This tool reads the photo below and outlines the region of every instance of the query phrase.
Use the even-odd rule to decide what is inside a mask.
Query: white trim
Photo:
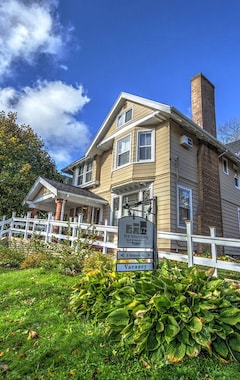
[[[223,169],[223,173],[227,175],[229,175],[229,172],[228,159],[224,157],[222,159]],[[226,171],[225,169],[226,166]]]
[[[117,117],[116,124],[117,122],[117,128],[119,128],[128,123],[133,119],[133,107],[128,107],[130,108],[126,108],[126,110],[122,111]],[[126,115],[130,110],[131,112],[131,117],[127,122],[126,119]],[[120,118],[123,117],[124,114],[124,120],[120,125],[119,122]]]
[[[136,136],[136,162],[139,163],[150,162],[154,162],[155,160],[155,129],[145,129],[143,130],[138,130]],[[139,135],[143,133],[151,133],[151,159],[139,159]]]
[[[117,137],[122,134],[129,131],[129,130],[134,128],[134,127],[138,126],[147,121],[155,117],[158,112],[154,112],[138,120],[133,122],[122,128],[117,130],[117,132],[116,132],[107,138],[101,141],[97,146],[97,147],[101,149],[103,145],[108,143],[112,141]]]
[[[130,164],[131,162],[131,154],[132,156],[131,147],[132,140],[131,137],[131,133],[124,136],[123,136],[117,140],[116,141],[115,158],[115,163],[114,168],[117,169],[118,169]],[[129,161],[126,163],[122,165],[118,165],[118,156],[119,158],[118,151],[118,143],[122,140],[127,138],[128,136],[129,138]]]

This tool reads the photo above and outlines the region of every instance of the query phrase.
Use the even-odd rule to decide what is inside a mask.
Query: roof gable
[[[42,199],[45,198],[51,198],[55,199],[58,198],[67,199],[72,196],[95,202],[101,203],[103,204],[107,203],[103,198],[91,192],[90,190],[67,184],[41,177],[38,177],[34,184],[26,196],[23,202],[24,204],[38,201],[38,197]],[[43,191],[44,188],[47,191]]]

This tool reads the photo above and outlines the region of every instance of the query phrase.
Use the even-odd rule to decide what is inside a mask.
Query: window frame
[[[234,182],[235,188],[240,189],[240,179],[239,170],[237,166],[235,165],[233,165],[234,177]]]
[[[125,166],[130,164],[131,162],[131,134],[129,134],[116,140],[116,144],[115,161],[115,167],[116,169],[121,168]],[[120,142],[124,140],[125,139],[129,139],[129,149],[123,152],[119,153],[119,146]],[[119,162],[120,153],[122,155],[128,152],[129,152],[129,157],[128,162],[124,163],[120,165]]]
[[[145,130],[139,130],[137,131],[136,144],[136,161],[140,163],[147,162],[154,162],[155,158],[155,130],[151,129],[147,129]],[[149,159],[144,159],[140,158],[140,135],[142,134],[146,134],[149,133],[151,134],[151,146],[150,144],[151,158]],[[144,146],[141,147],[145,148],[143,147],[148,147],[148,145]]]
[[[133,119],[133,107],[131,107],[122,112],[117,116],[117,126],[118,128],[124,125]],[[128,120],[127,116],[131,111],[131,115],[129,119]]]
[[[134,191],[128,192],[121,194],[117,194],[119,195],[114,194],[112,195],[111,206],[111,212],[110,221],[111,225],[118,225],[117,221],[124,216],[128,216],[128,211],[129,210],[123,209],[124,201],[123,203],[124,197],[128,197],[135,194],[138,194],[138,201],[143,201],[145,198],[145,193],[148,193],[149,198],[153,197],[152,196],[152,185],[148,186],[150,187],[143,188],[140,190],[135,189]],[[147,210],[149,208],[149,204],[145,205],[144,204],[140,204],[136,209],[135,207],[136,215],[146,216]],[[118,210],[115,209],[114,206],[117,200],[118,202]],[[148,215],[148,220],[152,221],[152,214]]]
[[[178,228],[185,229],[186,229],[186,225],[185,222],[183,226],[183,224],[180,220],[181,216],[180,207],[180,190],[186,191],[189,192],[189,217],[184,220],[192,220],[193,213],[192,206],[192,189],[186,187],[181,185],[177,185],[177,222]],[[187,209],[187,208],[188,207],[184,208]]]
[[[228,159],[224,157],[222,158],[223,172],[224,174],[229,175],[229,172]]]
[[[93,160],[89,161],[88,161],[83,164],[78,166],[77,184],[78,187],[80,187],[84,185],[92,182],[93,164]],[[90,174],[91,172],[91,178],[88,180],[86,180]],[[80,178],[82,178],[81,184],[80,182]],[[89,164],[91,165],[90,170],[89,168]]]

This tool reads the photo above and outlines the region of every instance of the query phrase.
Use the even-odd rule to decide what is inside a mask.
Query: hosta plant
[[[148,356],[157,361],[162,360],[167,360],[174,363],[179,362],[186,357],[197,357],[202,351],[217,357],[226,362],[235,359],[240,361],[240,289],[238,284],[212,277],[212,271],[199,271],[196,267],[181,269],[165,260],[156,273],[149,272],[121,274],[117,273],[102,274],[99,270],[84,277],[76,287],[72,300],[72,305],[79,314],[87,314],[98,321],[106,321],[108,334],[122,344],[132,347],[136,354]]]

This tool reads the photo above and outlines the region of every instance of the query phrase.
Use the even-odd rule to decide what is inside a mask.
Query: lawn
[[[74,379],[89,380],[141,380],[145,379],[180,380],[225,380],[236,379],[240,377],[240,368],[239,363],[223,364],[212,358],[201,356],[195,359],[188,360],[176,365],[164,363],[152,363],[146,358],[134,357],[129,351],[120,348],[103,335],[104,327],[92,324],[88,321],[79,319],[70,312],[68,305],[73,286],[78,280],[78,276],[72,277],[61,274],[53,270],[31,269],[23,270],[1,270],[0,275],[0,378],[14,380]]]

